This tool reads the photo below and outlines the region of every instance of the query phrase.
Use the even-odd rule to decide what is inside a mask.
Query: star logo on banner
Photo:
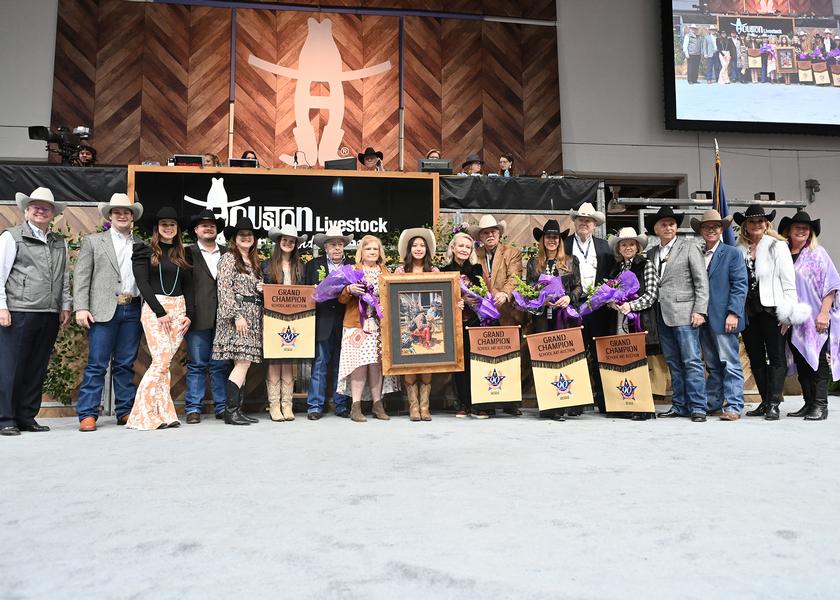
[[[284,346],[293,346],[296,339],[300,334],[296,332],[289,326],[287,326],[286,330],[279,333],[279,335]]]
[[[634,393],[638,386],[632,385],[634,384],[625,377],[623,384],[617,387],[621,395],[623,400],[635,400]]]
[[[485,377],[489,384],[488,391],[495,389],[501,389],[502,381],[507,377],[498,373],[496,369],[493,369],[492,373]]]
[[[558,396],[562,394],[571,394],[570,387],[574,380],[572,379],[567,379],[561,372],[559,376],[556,380],[550,383],[556,388]]]

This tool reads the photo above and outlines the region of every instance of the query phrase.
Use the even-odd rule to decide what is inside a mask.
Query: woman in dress
[[[398,246],[401,263],[394,271],[398,274],[408,274],[438,272],[438,268],[432,265],[432,259],[436,246],[435,236],[431,230],[423,228],[404,229],[399,237]],[[407,374],[403,376],[409,407],[410,421],[431,421],[430,398],[432,375],[428,373],[418,374]],[[434,319],[420,306],[410,327],[413,345],[424,345],[429,348]],[[435,309],[432,305],[429,310]]]
[[[729,34],[725,31],[721,31],[717,40],[718,58],[720,65],[720,69],[717,84],[727,84],[731,83],[730,76],[730,63],[733,57],[729,43]]]
[[[263,284],[257,248],[257,239],[266,237],[266,230],[256,229],[249,218],[243,217],[233,226],[227,226],[223,232],[229,248],[219,261],[217,278],[218,292],[217,320],[212,355],[213,360],[232,360],[234,365],[227,382],[227,398],[225,410],[225,423],[233,425],[248,425],[259,422],[241,411],[244,401],[246,375],[251,364],[262,362],[262,325],[263,311],[262,292]]]
[[[746,412],[746,416],[762,416],[767,420],[779,420],[779,406],[783,400],[783,388],[786,375],[785,336],[790,326],[804,322],[810,315],[810,310],[797,302],[794,268],[790,251],[783,239],[772,228],[771,223],[775,216],[775,209],[767,214],[761,206],[752,205],[743,213],[735,212],[733,216],[740,229],[738,244],[745,257],[748,273],[748,289],[745,310],[747,321],[742,337],[753,375],[762,401],[756,409]]]
[[[177,213],[170,207],[163,207],[154,217],[150,245],[140,242],[133,245],[132,266],[135,280],[143,300],[141,321],[151,356],[151,363],[144,374],[136,392],[134,405],[125,426],[130,429],[149,430],[180,426],[171,396],[170,383],[170,364],[190,325],[191,317],[187,308],[193,305],[191,267],[186,258]]]
[[[648,356],[659,352],[656,325],[657,321],[654,306],[658,298],[659,288],[659,281],[654,264],[644,254],[648,238],[644,235],[637,235],[633,227],[626,227],[619,230],[618,234],[609,239],[609,244],[616,257],[616,265],[608,278],[613,279],[628,271],[635,275],[640,285],[636,299],[618,305],[613,303],[609,306],[618,312],[614,334],[636,333],[630,330],[630,323],[626,316],[631,312],[639,313],[641,330],[646,331],[646,351]],[[632,420],[644,420],[654,416],[650,413],[628,413]],[[623,412],[621,416],[628,416]]]
[[[811,307],[812,318],[792,327],[788,339],[788,343],[802,389],[804,405],[799,411],[788,413],[791,417],[802,417],[806,420],[825,420],[828,413],[828,384],[832,379],[840,381],[840,305],[835,298],[840,286],[840,276],[828,253],[818,243],[820,219],[812,220],[807,212],[799,211],[791,218],[785,217],[780,221],[779,233],[787,237],[794,265],[797,293],[798,299]]]
[[[568,231],[562,234],[557,220],[549,219],[542,228],[533,228],[533,235],[538,244],[537,254],[529,259],[526,268],[526,282],[532,286],[537,283],[541,275],[560,276],[566,294],[548,306],[530,313],[535,333],[541,333],[557,329],[556,312],[570,305],[577,307],[583,297],[578,257],[566,255],[564,245],[561,240],[568,236]],[[539,416],[560,421],[565,421],[566,408],[540,411]],[[572,416],[578,416],[582,412],[580,407],[571,407],[568,412]]]
[[[339,372],[338,391],[352,397],[350,418],[356,422],[368,421],[361,411],[361,402],[367,388],[373,401],[373,414],[377,419],[390,420],[382,404],[382,394],[399,390],[397,377],[382,375],[381,341],[380,334],[381,324],[373,307],[366,303],[362,306],[359,299],[366,291],[366,284],[378,300],[380,276],[388,273],[383,247],[379,238],[367,234],[358,243],[355,269],[363,271],[365,284],[353,284],[346,286],[339,296],[339,302],[347,306],[344,317]]]
[[[453,373],[453,381],[458,399],[456,417],[465,418],[472,413],[470,382],[470,347],[467,327],[475,327],[480,326],[480,319],[475,309],[477,305],[471,298],[459,301],[458,306],[463,312],[462,320],[464,357],[464,371]],[[480,285],[480,279],[482,275],[482,269],[475,252],[475,241],[471,236],[460,231],[454,235],[450,241],[447,251],[448,264],[440,270],[444,272],[460,272],[462,282],[468,286]]]
[[[303,283],[304,266],[299,256],[299,245],[307,240],[308,235],[299,235],[295,227],[288,224],[280,228],[273,227],[269,229],[268,236],[275,244],[271,258],[262,262],[261,267],[264,284],[299,285]],[[294,366],[298,361],[293,359],[266,359],[268,363],[266,383],[270,417],[272,421],[291,421],[295,419],[293,412]]]

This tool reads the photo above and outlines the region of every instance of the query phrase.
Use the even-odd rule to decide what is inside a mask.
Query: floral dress
[[[217,281],[218,285],[218,298],[217,319],[212,356],[213,360],[245,360],[255,363],[262,362],[262,321],[263,315],[262,294],[256,287],[261,281],[260,273],[246,264],[246,273],[240,273],[236,270],[234,252],[226,252],[219,261]],[[235,321],[237,317],[244,317],[247,322],[247,332],[241,336],[236,330]]]

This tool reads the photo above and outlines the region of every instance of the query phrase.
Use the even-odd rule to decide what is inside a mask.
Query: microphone
[[[295,150],[294,154],[293,155],[293,167],[295,170],[298,166],[298,162],[297,155],[299,151],[300,150]]]
[[[375,170],[378,171],[382,171],[382,161],[383,160],[379,159],[377,161]]]

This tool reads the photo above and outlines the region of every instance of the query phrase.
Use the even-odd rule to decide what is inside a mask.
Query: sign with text
[[[539,411],[589,404],[593,402],[593,397],[581,327],[576,327],[525,336],[530,353],[535,387]]]
[[[476,405],[492,403],[521,402],[522,396],[521,389],[520,326],[497,326],[495,327],[468,327],[470,354],[472,405]]]
[[[606,408],[608,412],[634,412],[651,413],[655,411],[652,394],[645,345],[646,332],[634,333],[594,338]]]
[[[316,305],[312,297],[315,286],[265,284],[263,292],[264,302],[263,333],[263,358],[309,359],[314,358]]]

